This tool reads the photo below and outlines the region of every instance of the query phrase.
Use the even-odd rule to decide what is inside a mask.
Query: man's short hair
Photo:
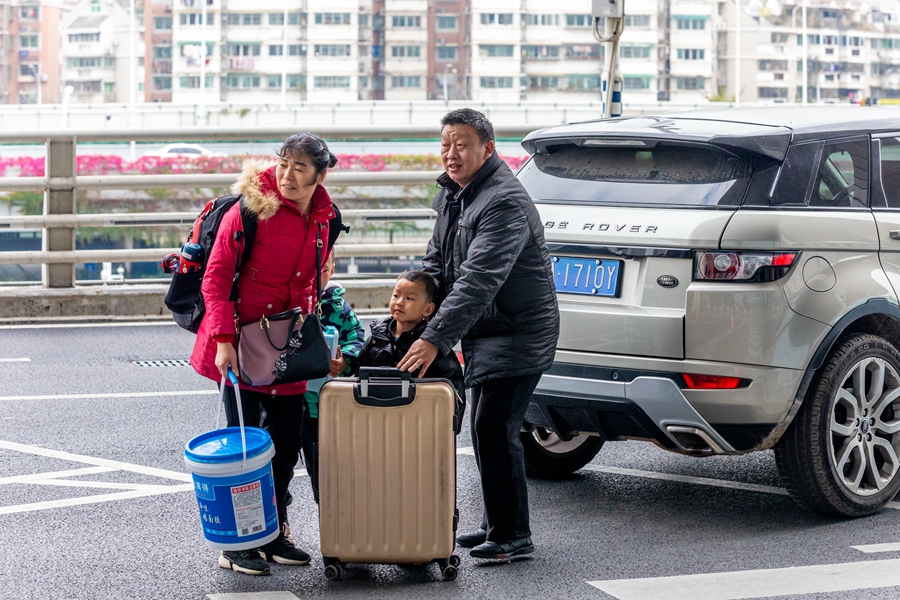
[[[429,302],[435,302],[438,294],[438,286],[437,282],[433,276],[426,272],[421,270],[410,270],[404,272],[399,275],[398,280],[405,280],[417,284],[422,284],[427,298]]]
[[[477,133],[481,142],[486,143],[495,139],[494,130],[492,124],[483,113],[469,108],[460,108],[452,111],[446,114],[441,120],[442,127],[449,125],[466,125],[472,127]]]

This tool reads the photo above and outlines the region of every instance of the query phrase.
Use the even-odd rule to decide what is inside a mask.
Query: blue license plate
[[[623,261],[551,256],[555,283],[557,292],[608,297],[619,297],[621,274]]]

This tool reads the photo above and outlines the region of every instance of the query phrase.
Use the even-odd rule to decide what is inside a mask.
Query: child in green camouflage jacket
[[[358,318],[344,298],[344,290],[339,284],[329,285],[330,280],[334,273],[335,264],[332,251],[328,256],[323,266],[322,277],[323,295],[321,323],[325,326],[333,326],[338,332],[338,357],[332,360],[331,376],[346,376],[357,370],[357,357],[364,344],[365,332]],[[307,391],[304,396],[304,413],[301,428],[301,442],[304,459],[312,487],[315,501],[319,501],[318,484],[318,391]]]

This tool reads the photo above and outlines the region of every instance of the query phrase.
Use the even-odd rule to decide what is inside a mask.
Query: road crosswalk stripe
[[[29,362],[32,360],[29,358],[0,358],[0,362]]]
[[[587,470],[609,474],[620,475],[661,480],[674,482],[696,484],[715,487],[781,495],[789,494],[786,489],[771,486],[715,479],[639,470],[592,464],[582,467]]]
[[[209,594],[206,596],[211,600],[299,600],[299,598],[290,592],[286,591],[274,591],[270,592],[258,592]]]
[[[900,543],[896,542],[886,543],[852,546],[852,548],[865,553],[870,553],[891,552],[900,551]]]
[[[107,494],[101,494],[90,496],[32,503],[28,504],[7,506],[0,506],[0,515],[10,514],[81,505],[159,495],[189,491],[193,490],[193,483],[167,486],[152,486],[148,488]]]
[[[702,574],[652,578],[593,581],[586,582],[619,600],[735,600],[757,598],[881,588],[900,586],[900,559],[835,564]]]

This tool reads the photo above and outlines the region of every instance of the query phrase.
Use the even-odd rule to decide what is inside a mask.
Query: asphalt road
[[[642,442],[608,443],[588,468],[564,481],[532,480],[529,488],[536,553],[530,559],[498,564],[476,562],[463,552],[459,579],[441,583],[435,567],[351,566],[340,582],[326,582],[318,552],[317,518],[307,480],[297,476],[292,485],[291,524],[299,544],[315,556],[310,567],[273,566],[270,577],[248,577],[216,567],[216,553],[205,545],[182,457],[184,441],[214,426],[217,401],[214,384],[184,366],[141,367],[132,361],[186,359],[195,337],[170,324],[137,326],[0,328],[0,599],[141,599],[286,600],[310,597],[359,598],[568,598],[637,600],[769,597],[847,599],[900,598],[900,545],[856,550],[855,546],[900,543],[900,511],[893,509],[860,521],[825,518],[799,508],[782,492],[771,453],[701,459],[679,457]],[[480,487],[467,431],[458,438],[458,498],[462,531],[476,527],[480,519]]]

